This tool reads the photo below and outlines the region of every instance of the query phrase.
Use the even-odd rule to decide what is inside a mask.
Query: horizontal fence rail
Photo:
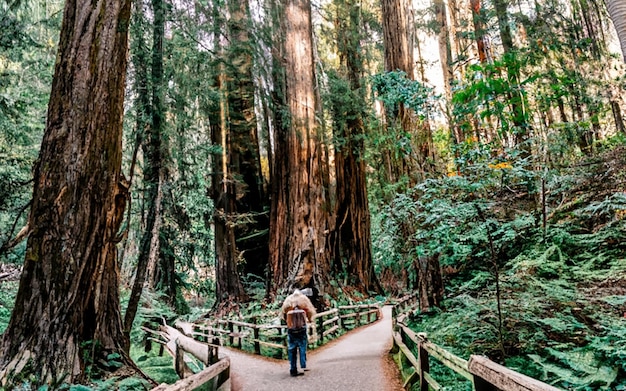
[[[187,334],[202,341],[222,346],[228,346],[262,355],[269,355],[278,358],[287,358],[287,325],[281,323],[265,324],[258,323],[257,318],[252,318],[249,322],[231,319],[220,319],[213,322],[204,324],[188,323],[177,323],[177,328],[184,328]],[[375,322],[381,318],[380,305],[376,304],[365,304],[341,306],[316,314],[307,330],[309,338],[309,348],[314,349],[352,329]],[[270,355],[267,349],[271,350]]]
[[[157,342],[173,357],[175,371],[181,379],[173,384],[161,384],[150,391],[190,391],[202,386],[206,389],[225,391],[230,391],[230,357],[218,357],[219,346],[199,341],[193,338],[190,323],[177,323],[176,328],[165,325],[160,326],[158,331],[143,327],[141,328],[150,336],[148,341]],[[206,367],[195,374],[191,368],[193,360],[190,355]]]
[[[403,380],[403,385],[406,390],[410,390],[417,385],[420,391],[443,390],[444,386],[430,375],[430,360],[435,359],[440,363],[472,383],[473,389],[477,391],[559,391],[559,389],[540,381],[519,373],[494,362],[484,356],[472,355],[469,361],[457,356],[428,340],[426,333],[417,333],[409,328],[405,321],[410,313],[415,312],[415,297],[413,295],[402,297],[394,307],[393,314],[393,348],[392,353],[398,357],[398,364],[402,372],[404,362],[414,370]]]

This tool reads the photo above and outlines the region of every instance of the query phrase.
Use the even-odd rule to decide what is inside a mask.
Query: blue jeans
[[[292,330],[288,330],[288,356],[290,363],[290,372],[293,373],[297,372],[297,360],[298,348],[300,352],[300,366],[302,369],[306,368],[306,359],[307,337],[307,332],[305,327],[301,329],[296,331]]]

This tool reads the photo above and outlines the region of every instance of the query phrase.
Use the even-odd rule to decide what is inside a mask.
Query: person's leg
[[[297,375],[297,351],[298,345],[295,336],[288,332],[288,356],[290,364],[290,374],[293,376]]]
[[[307,366],[306,360],[307,342],[307,337],[306,333],[303,333],[302,337],[299,342],[300,358],[300,367],[304,370],[306,370]]]

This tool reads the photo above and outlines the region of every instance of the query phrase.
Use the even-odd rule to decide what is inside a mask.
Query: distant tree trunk
[[[446,116],[449,120],[449,126],[452,130],[452,135],[455,143],[457,144],[463,141],[464,137],[461,128],[455,121],[451,120],[452,116],[450,110],[452,99],[452,85],[454,78],[452,63],[452,53],[450,41],[450,36],[447,19],[447,12],[446,5],[443,0],[434,0],[433,4],[436,16],[438,32],[439,56],[442,68],[446,102]]]
[[[423,312],[428,312],[431,308],[436,307],[442,308],[443,302],[443,297],[444,289],[438,254],[426,257],[420,257],[414,261],[414,266],[416,270],[418,286],[420,309]]]
[[[163,40],[165,19],[164,14],[164,8],[162,0],[152,0],[153,18],[152,70],[151,74],[152,86],[152,102],[150,106],[141,107],[143,113],[151,113],[151,124],[147,126],[146,143],[144,147],[145,164],[143,181],[145,190],[144,195],[144,206],[147,211],[146,222],[140,242],[136,271],[128,305],[124,317],[124,333],[129,336],[137,312],[140,299],[147,278],[150,286],[154,288],[159,248],[159,234],[161,222],[162,204],[163,165],[162,142],[164,127],[165,108],[163,102]],[[140,103],[147,104],[146,98],[140,96]],[[138,69],[142,69],[144,64],[137,64]],[[142,91],[138,91],[140,95],[145,93]],[[142,52],[144,48],[137,48]]]
[[[236,201],[237,192],[236,185],[233,181],[228,163],[229,153],[232,149],[229,137],[227,119],[228,101],[225,76],[223,66],[217,87],[221,90],[219,108],[219,121],[216,126],[212,126],[212,140],[215,145],[221,145],[221,152],[214,154],[213,162],[213,178],[211,186],[211,192],[214,203],[213,221],[215,233],[216,279],[216,304],[224,304],[232,301],[236,303],[246,301],[246,294],[240,279],[238,269],[238,263],[239,255],[236,243],[235,230],[237,216]]]
[[[228,80],[227,62],[229,48],[224,45],[229,36],[228,26],[222,15],[222,11],[214,3],[214,21],[215,25],[214,36],[215,51],[218,55],[218,61],[215,67],[218,72],[215,82],[215,86],[219,92],[219,101],[213,105],[210,113],[211,133],[211,139],[214,146],[219,146],[220,150],[213,154],[212,163],[212,177],[210,193],[214,203],[213,221],[215,235],[216,305],[221,306],[231,302],[238,303],[245,301],[247,297],[242,284],[238,268],[240,253],[237,247],[235,229],[238,219],[236,202],[237,194],[236,172],[230,172],[232,168],[230,164],[231,155],[234,154],[233,135],[230,128],[229,107],[230,94]]]
[[[615,27],[620,43],[623,56],[624,62],[626,62],[626,3],[622,0],[606,0],[608,11],[611,19]]]
[[[413,30],[412,9],[411,3],[406,0],[382,0],[382,13],[384,46],[385,70],[389,72],[399,70],[405,72],[409,80],[414,80]],[[385,119],[387,130],[393,130],[395,124],[399,124],[405,134],[411,135],[412,149],[409,154],[413,159],[404,159],[396,160],[395,164],[399,167],[396,170],[398,178],[403,175],[407,175],[410,184],[415,184],[423,173],[433,153],[431,132],[428,118],[420,122],[415,114],[400,102],[396,108],[387,108],[387,113]],[[382,152],[391,155],[388,160],[394,160],[390,157],[395,154],[394,149]]]
[[[507,6],[509,2],[505,0],[494,0],[494,3],[499,26],[500,35],[505,55],[509,57],[506,61],[507,69],[507,79],[510,86],[508,96],[508,100],[511,107],[513,125],[514,125],[513,133],[515,137],[516,144],[520,146],[524,156],[530,156],[531,150],[528,140],[531,131],[531,127],[527,117],[528,115],[528,105],[521,84],[520,65],[514,51],[514,46],[508,19],[508,15]]]
[[[309,0],[289,0],[282,2],[281,32],[284,38],[284,46],[280,47],[279,59],[284,59],[284,79],[276,79],[276,85],[280,91],[284,85],[285,107],[277,107],[278,111],[289,113],[278,120],[274,138],[275,152],[271,179],[272,187],[270,225],[270,259],[273,281],[272,293],[293,287],[316,287],[324,293],[324,283],[329,265],[328,236],[329,224],[329,200],[324,185],[321,137],[316,119],[316,109],[315,75],[312,40],[311,7]]]
[[[410,33],[409,18],[409,0],[382,0],[381,5],[382,15],[385,71],[389,72],[396,71],[404,71],[410,80],[414,80],[413,55],[413,47]],[[407,165],[409,159],[396,159],[395,142],[391,144],[382,151],[383,159],[388,170],[387,180],[393,183],[399,181],[402,176],[412,171]],[[404,105],[400,103],[397,107],[385,107],[384,125],[387,132],[393,134],[398,126],[412,135],[410,127],[410,118]]]
[[[21,379],[35,379],[33,383],[43,384],[86,381],[86,366],[97,363],[111,353],[120,353],[123,358],[125,341],[120,312],[116,250],[117,236],[128,196],[127,185],[121,173],[123,104],[131,1],[66,1],[45,132],[38,160],[34,169],[35,182],[29,223],[33,230],[29,236],[21,281],[11,319],[0,346],[0,376],[4,387],[12,388],[4,382],[17,376]]]
[[[613,115],[617,130],[622,134],[626,134],[626,126],[625,126],[621,111],[621,108],[619,104],[619,101],[612,97],[611,101],[610,102]]]
[[[148,285],[155,289],[158,284],[157,276],[160,244],[159,235],[162,217],[162,188],[165,175],[166,154],[165,137],[166,114],[165,99],[166,82],[164,78],[164,66],[163,62],[164,54],[163,41],[165,33],[165,5],[164,0],[151,0],[153,12],[153,38],[151,79],[152,85],[152,97],[151,114],[152,122],[144,151],[147,171],[144,176],[144,181],[147,191],[145,204],[148,210],[147,223],[144,235],[149,235],[149,254],[147,258],[147,275]]]
[[[337,140],[335,154],[336,188],[335,228],[333,234],[336,238],[334,248],[335,264],[345,264],[345,271],[350,278],[349,284],[364,293],[382,293],[382,289],[374,271],[371,249],[370,216],[367,193],[363,137],[365,133],[363,121],[365,103],[361,83],[363,68],[360,50],[360,9],[353,0],[339,0],[337,4],[337,15],[335,23],[340,60],[340,75],[347,79],[351,100],[345,108],[338,104],[334,105],[334,116],[333,120],[335,135]]]
[[[472,13],[472,18],[474,30],[474,34],[477,47],[477,51],[480,62],[484,64],[489,61],[490,57],[485,41],[485,32],[484,19],[481,6],[480,0],[472,0],[470,1]]]
[[[235,236],[238,250],[244,262],[243,271],[264,277],[268,262],[268,256],[269,200],[263,188],[263,178],[261,170],[259,143],[255,112],[252,53],[254,52],[254,44],[250,38],[251,21],[248,0],[229,0],[230,18],[228,22],[228,29],[230,36],[230,45],[227,49],[229,64],[228,80],[229,124],[231,148],[229,152],[230,180],[236,185],[236,212],[242,216],[235,227]]]

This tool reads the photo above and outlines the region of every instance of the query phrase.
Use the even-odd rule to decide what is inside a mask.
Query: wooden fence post
[[[420,391],[429,391],[429,386],[427,381],[424,374],[429,372],[429,358],[427,350],[423,347],[424,339],[420,338],[418,344],[418,356],[420,384]]]
[[[259,355],[261,354],[259,339],[259,328],[255,326],[253,330],[254,340],[254,345],[255,353]],[[257,324],[257,317],[253,317],[252,320],[255,325]]]
[[[324,333],[323,317],[319,317],[318,320],[318,338],[319,336],[318,342],[319,340],[318,345],[320,345],[323,343]]]
[[[228,322],[229,336],[229,342],[230,346],[234,346],[234,325],[232,322]]]

